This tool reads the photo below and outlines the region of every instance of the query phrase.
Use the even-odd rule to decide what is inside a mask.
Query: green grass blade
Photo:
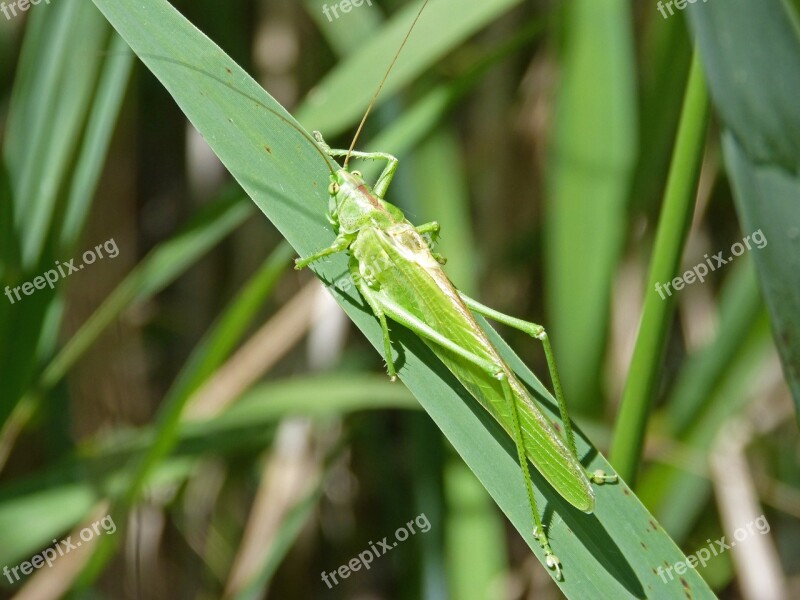
[[[450,597],[466,600],[479,600],[494,597],[502,574],[508,569],[508,559],[503,532],[503,525],[494,514],[496,510],[486,492],[466,465],[459,461],[450,461],[445,470],[448,515],[446,525],[447,568]]]
[[[49,36],[44,41],[32,36],[26,37],[25,51],[32,57],[22,59],[25,65],[36,64],[36,75],[23,83],[13,98],[12,118],[4,154],[11,174],[17,224],[22,236],[22,259],[24,268],[33,269],[42,258],[56,211],[59,190],[65,181],[91,101],[110,29],[94,6],[85,2],[56,3],[46,11],[37,11],[32,17],[46,19],[42,33]]]
[[[639,150],[629,204],[632,209],[651,212],[659,205],[666,180],[675,133],[679,119],[684,83],[687,78],[692,55],[692,47],[683,19],[665,19],[656,11],[652,11],[643,38],[640,59],[640,103]]]
[[[550,143],[544,235],[545,239],[547,325],[559,363],[565,394],[571,406],[584,413],[599,414],[603,409],[597,394],[608,326],[608,318],[614,274],[625,239],[627,201],[636,154],[636,109],[632,29],[629,3],[619,0],[598,3],[594,0],[578,0],[564,6],[567,29],[560,88],[557,101],[555,123]]]
[[[795,401],[797,416],[800,423],[800,262],[800,111],[800,27],[798,23],[798,5],[779,0],[764,0],[756,5],[745,0],[729,0],[723,4],[698,7],[705,10],[690,10],[690,18],[706,68],[713,102],[725,129],[723,138],[726,164],[732,181],[737,210],[744,233],[762,231],[769,244],[753,253],[762,291],[771,317],[774,338],[781,354],[784,371]],[[742,43],[731,44],[734,38]]]
[[[70,184],[61,230],[60,248],[72,248],[76,245],[84,223],[88,215],[95,189],[98,182],[124,96],[134,59],[124,42],[115,34],[108,45],[108,54],[102,67],[92,107],[89,114],[83,139]]]
[[[697,184],[704,151],[708,113],[708,103],[703,75],[699,62],[696,58],[689,77],[679,129],[652,256],[642,319],[624,390],[610,454],[611,459],[620,475],[629,480],[635,480],[640,459],[647,422],[659,375],[667,336],[672,319],[675,296],[656,292],[656,284],[671,281],[678,271],[693,212]]]

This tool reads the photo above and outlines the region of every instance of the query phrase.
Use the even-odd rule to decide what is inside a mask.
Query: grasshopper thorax
[[[331,182],[328,189],[329,195],[329,219],[339,233],[356,233],[363,227],[368,225],[385,227],[397,222],[386,209],[382,201],[377,197],[358,171],[348,171],[343,168],[330,175]]]

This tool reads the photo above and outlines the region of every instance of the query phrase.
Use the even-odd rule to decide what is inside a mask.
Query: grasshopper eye
[[[336,182],[331,182],[328,188],[329,195],[333,196],[337,194],[340,188],[339,184]]]
[[[363,178],[362,175],[363,174],[359,171],[355,170],[350,173],[354,176],[360,179]]]

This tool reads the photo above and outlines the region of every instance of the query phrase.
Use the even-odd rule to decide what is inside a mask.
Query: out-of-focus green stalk
[[[695,54],[691,69],[683,105],[682,114],[654,247],[641,324],[623,395],[610,454],[611,462],[621,477],[632,485],[639,465],[647,419],[660,372],[667,334],[672,320],[675,296],[667,293],[664,297],[656,291],[656,284],[670,282],[677,273],[693,213],[697,186],[704,150],[709,107],[705,80],[699,60]]]
[[[564,24],[566,28],[559,88],[547,161],[545,184],[547,201],[544,205],[544,263],[545,323],[557,358],[565,397],[576,414],[598,417],[604,411],[598,395],[608,332],[608,318],[614,278],[625,243],[625,233],[629,228],[626,208],[637,154],[638,128],[636,72],[631,3],[623,0],[578,0],[564,4]]]

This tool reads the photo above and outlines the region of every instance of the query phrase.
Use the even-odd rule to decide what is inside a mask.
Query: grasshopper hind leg
[[[534,524],[533,533],[545,553],[545,562],[548,568],[554,569],[556,580],[561,580],[561,562],[552,550],[540,516],[538,507],[534,496],[532,480],[530,473],[522,432],[517,404],[514,399],[506,373],[500,366],[498,371],[492,375],[501,382],[506,403],[509,405],[512,418],[512,425],[513,435],[531,509]]]
[[[386,318],[382,311],[375,314],[378,318],[381,326],[385,352],[387,372],[392,382],[396,381],[397,375],[392,356],[392,349],[388,326]]]
[[[565,401],[558,371],[549,338],[543,326],[510,316],[490,308],[459,292],[462,299],[469,309],[477,313],[526,333],[542,342],[554,390],[564,428],[566,443],[575,457],[579,458],[572,428]],[[619,477],[615,474],[609,475],[599,469],[592,472],[586,472],[588,479],[598,485],[617,482]]]
[[[508,375],[503,366],[482,358],[452,340],[447,338],[412,314],[404,312],[400,313],[389,310],[389,317],[414,331],[419,335],[479,367],[492,377],[500,381],[505,401],[509,406],[512,417],[512,437],[514,441],[532,515],[533,532],[545,553],[545,562],[548,567],[554,570],[557,578],[561,580],[561,562],[553,552],[544,528],[535,499],[529,465],[525,450],[517,405],[508,379]],[[384,342],[388,345],[388,329],[384,327],[385,317],[380,300],[366,282],[360,279],[358,286],[364,298],[379,318],[384,328]],[[387,366],[391,364],[391,348],[387,346]]]

